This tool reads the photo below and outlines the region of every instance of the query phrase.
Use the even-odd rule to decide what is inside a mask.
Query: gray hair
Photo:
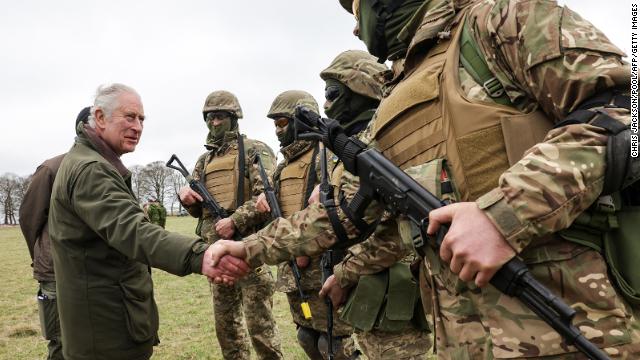
[[[101,85],[97,88],[93,105],[91,108],[88,120],[89,125],[93,128],[95,128],[95,114],[97,109],[101,109],[105,114],[106,117],[110,117],[113,111],[117,108],[119,95],[126,93],[131,93],[136,94],[139,98],[139,94],[132,88],[126,85],[118,83],[113,83],[111,84],[105,84]]]

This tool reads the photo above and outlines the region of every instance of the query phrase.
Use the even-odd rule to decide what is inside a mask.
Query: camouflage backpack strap
[[[503,86],[490,70],[484,58],[479,50],[479,46],[468,29],[470,23],[466,22],[463,26],[460,41],[460,60],[466,71],[470,74],[474,81],[481,85],[492,99],[499,104],[508,106],[512,104],[505,91]]]
[[[238,158],[239,174],[237,187],[238,185],[236,204],[236,208],[244,204],[244,187],[246,167],[246,161],[245,157],[246,157],[244,140],[244,136],[242,134],[238,134],[238,147],[239,153]]]

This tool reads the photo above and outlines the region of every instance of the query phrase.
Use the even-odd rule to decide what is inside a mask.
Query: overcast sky
[[[273,99],[284,90],[299,89],[311,92],[322,108],[324,85],[317,74],[340,52],[349,49],[367,49],[351,33],[354,23],[352,16],[343,10],[337,0],[311,0],[231,1],[209,0],[174,1],[151,0],[121,1],[24,0],[20,1],[4,1],[0,15],[0,135],[0,174],[7,172],[28,176],[45,159],[67,151],[74,140],[73,122],[79,110],[92,103],[96,87],[101,83],[119,82],[132,86],[141,94],[147,118],[142,139],[135,152],[123,156],[124,165],[146,164],[158,160],[165,161],[175,152],[189,168],[204,150],[202,146],[207,131],[200,112],[205,98],[212,90],[225,89],[238,95],[244,114],[239,126],[244,134],[267,143],[276,151],[278,145],[272,123],[265,115]],[[630,53],[630,0],[560,0],[597,26],[621,49]]]

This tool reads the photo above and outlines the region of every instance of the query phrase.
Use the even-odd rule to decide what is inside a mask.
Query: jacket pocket
[[[126,323],[128,331],[133,341],[140,343],[146,342],[157,336],[158,326],[159,325],[158,312],[153,296],[153,285],[151,277],[146,268],[141,266],[135,275],[121,279],[120,286],[122,292]]]

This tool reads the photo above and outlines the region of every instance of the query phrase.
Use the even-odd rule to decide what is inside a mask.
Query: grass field
[[[155,296],[160,312],[160,334],[161,344],[155,348],[153,359],[222,359],[216,338],[213,324],[212,305],[208,282],[201,275],[192,275],[182,278],[154,269]],[[37,290],[37,282],[33,279],[28,250],[18,227],[0,227],[0,261],[1,265],[0,280],[4,294],[0,298],[0,359],[14,360],[23,359],[44,359],[46,355],[46,343],[41,336],[35,295]],[[295,329],[290,317],[287,301],[283,294],[277,292],[274,298],[274,312],[280,333],[285,359],[306,359],[295,339]],[[192,235],[196,220],[189,217],[169,217],[167,224],[168,230]]]

